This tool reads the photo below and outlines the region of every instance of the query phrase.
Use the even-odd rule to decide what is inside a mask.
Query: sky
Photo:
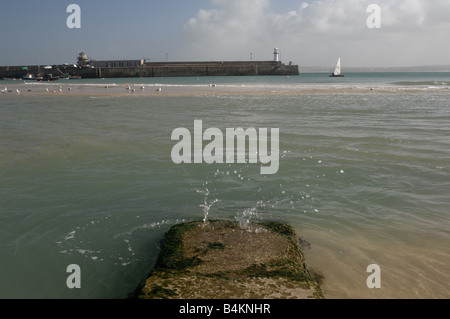
[[[85,51],[90,58],[98,60],[117,59],[145,59],[149,61],[198,61],[273,60],[273,47],[279,47],[281,60],[286,63],[292,62],[301,66],[334,66],[339,56],[342,60],[342,64],[348,67],[397,67],[439,65],[450,65],[450,0],[232,0],[69,0],[2,0],[0,8],[0,28],[2,35],[0,55],[0,65],[24,65],[74,63],[79,52]],[[71,4],[77,4],[81,9],[80,28],[69,28],[66,21],[70,14],[66,8]],[[380,9],[379,20],[374,20],[373,11],[367,12],[369,4],[376,4]],[[367,20],[380,22],[379,28],[369,28]]]

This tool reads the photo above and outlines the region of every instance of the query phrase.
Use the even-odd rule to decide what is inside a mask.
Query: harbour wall
[[[47,69],[37,66],[10,66],[0,67],[0,79],[7,78],[21,78],[27,74],[31,74],[35,76],[39,74],[45,78],[59,76],[66,74],[73,76],[80,76],[83,78],[113,78],[136,77],[154,77],[209,76],[276,76],[299,75],[299,67],[296,65],[286,65],[281,62],[265,61],[254,62],[250,61],[220,62],[214,62],[158,62],[146,63],[140,67],[106,68],[83,68],[64,66],[53,67],[52,69]]]

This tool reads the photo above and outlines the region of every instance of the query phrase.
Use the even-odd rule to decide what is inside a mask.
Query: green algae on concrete
[[[323,294],[318,284],[312,277],[306,265],[298,236],[291,226],[275,222],[250,224],[243,227],[238,222],[224,221],[210,221],[206,222],[193,222],[175,225],[167,232],[164,243],[156,264],[142,288],[134,296],[143,299],[292,299],[323,298]]]

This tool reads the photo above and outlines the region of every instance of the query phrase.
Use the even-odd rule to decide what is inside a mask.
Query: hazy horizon
[[[0,55],[0,65],[9,66],[75,63],[78,52],[85,51],[91,59],[101,60],[118,59],[144,59],[151,62],[200,61],[245,61],[272,60],[274,47],[280,48],[280,59],[285,63],[291,62],[302,67],[334,67],[338,57],[342,58],[344,68],[408,68],[450,65],[450,43],[448,39],[450,35],[450,0],[399,0],[394,2],[386,0],[310,0],[306,1],[284,0],[200,0],[192,1],[134,0],[123,2],[75,0],[70,1],[50,0],[43,2],[26,0],[22,1],[5,1],[0,12],[0,27],[4,30]],[[69,28],[67,7],[74,2],[81,7],[81,28]],[[368,23],[374,12],[367,9],[370,4],[376,4],[380,9],[380,28],[369,27]]]

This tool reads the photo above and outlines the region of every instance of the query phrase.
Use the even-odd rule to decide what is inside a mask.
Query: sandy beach
[[[344,85],[340,87],[330,86],[288,86],[290,87],[277,86],[269,87],[265,85],[244,86],[223,84],[193,85],[123,84],[94,84],[90,85],[86,84],[53,82],[45,83],[28,83],[8,81],[2,81],[0,85],[2,89],[2,95],[39,95],[106,96],[116,97],[135,96],[184,96],[207,95],[303,95],[330,94],[366,94],[370,95],[377,94],[392,94],[422,92],[420,88],[412,87],[399,88],[397,87],[380,87]]]

